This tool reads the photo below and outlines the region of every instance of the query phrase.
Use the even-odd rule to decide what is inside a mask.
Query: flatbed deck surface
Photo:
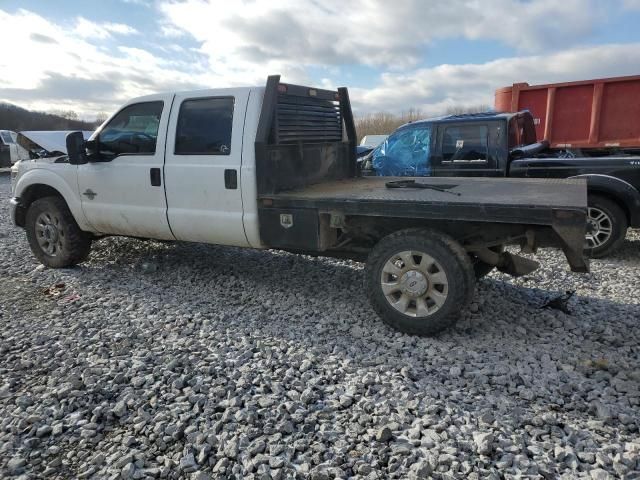
[[[329,211],[335,209],[348,214],[358,213],[380,215],[398,214],[402,216],[415,215],[427,218],[463,218],[471,220],[486,221],[496,218],[507,219],[511,222],[549,223],[552,210],[587,210],[586,181],[581,179],[532,179],[510,178],[422,177],[413,179],[417,182],[437,186],[451,186],[448,192],[419,188],[386,188],[386,182],[412,179],[406,177],[361,177],[350,179],[321,183],[290,191],[259,197],[263,199],[271,199],[274,207],[295,208],[316,208]]]

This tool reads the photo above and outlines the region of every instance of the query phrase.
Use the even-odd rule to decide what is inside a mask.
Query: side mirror
[[[88,163],[85,147],[85,142],[83,132],[78,131],[67,134],[66,139],[66,145],[69,163],[73,165],[80,165]]]

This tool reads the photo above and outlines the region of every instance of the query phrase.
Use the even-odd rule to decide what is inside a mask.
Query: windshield
[[[372,154],[372,166],[378,176],[429,176],[431,172],[430,162],[431,124],[425,124],[408,127],[395,132],[374,150]]]
[[[5,131],[1,131],[3,132],[0,132],[0,137],[5,144],[12,144],[14,143],[12,137],[10,133]]]

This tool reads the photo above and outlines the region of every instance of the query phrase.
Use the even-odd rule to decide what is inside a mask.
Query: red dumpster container
[[[526,83],[516,83],[509,87],[501,88],[495,91],[495,107],[497,111],[512,112],[528,109],[533,115],[538,140],[548,140],[553,148],[593,148],[597,149],[624,148],[640,148],[640,75],[540,85],[530,85]]]

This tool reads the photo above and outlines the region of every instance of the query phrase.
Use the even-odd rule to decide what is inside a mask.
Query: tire
[[[496,267],[481,260],[474,255],[470,255],[471,260],[473,267],[476,280],[480,280],[493,271]],[[490,251],[491,250],[497,253],[501,253],[505,250],[503,244],[495,247],[490,247]]]
[[[26,216],[26,233],[31,250],[40,262],[49,268],[65,268],[80,263],[88,257],[91,246],[91,238],[79,228],[66,203],[61,197],[52,196],[42,198],[35,201],[29,206]]]
[[[409,229],[394,233],[382,239],[373,249],[368,258],[365,270],[366,280],[365,286],[372,306],[384,322],[393,328],[405,333],[419,335],[433,335],[455,324],[461,311],[466,307],[473,297],[475,286],[474,270],[471,260],[465,251],[458,243],[448,236],[438,232],[424,229]],[[408,263],[414,268],[407,268]]]
[[[606,197],[598,195],[589,195],[588,200],[588,232],[586,236],[588,246],[591,250],[590,256],[594,258],[601,258],[606,256],[619,248],[625,239],[628,227],[628,222],[626,214],[618,204]]]

